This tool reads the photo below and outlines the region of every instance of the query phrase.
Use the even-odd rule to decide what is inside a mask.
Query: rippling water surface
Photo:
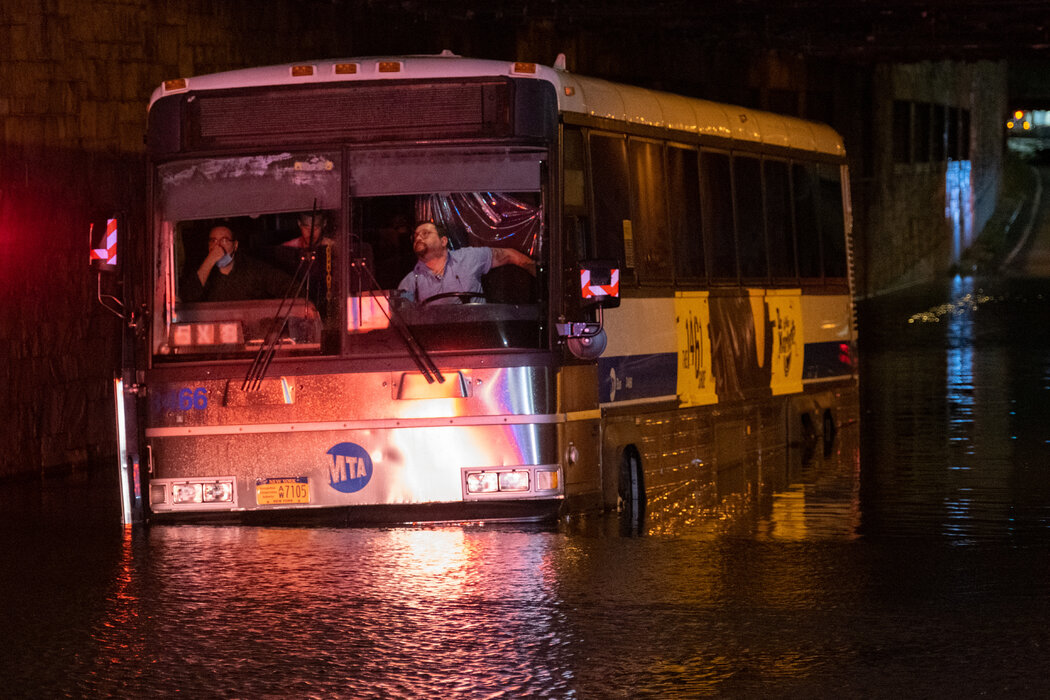
[[[703,486],[705,507],[679,517],[653,516],[635,530],[608,516],[576,519],[545,528],[484,526],[370,529],[159,527],[126,535],[115,525],[115,487],[98,477],[5,488],[1,500],[0,694],[7,696],[326,697],[829,697],[1044,696],[1050,688],[1050,610],[1050,337],[1046,311],[1050,284],[1026,281],[987,283],[959,280],[864,305],[861,420],[841,428],[832,453],[809,460],[782,458],[715,475]]]

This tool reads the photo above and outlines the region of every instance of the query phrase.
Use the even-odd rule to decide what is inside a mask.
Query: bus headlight
[[[489,493],[498,491],[498,475],[494,472],[473,472],[467,474],[467,489],[468,493]]]
[[[172,486],[173,504],[201,503],[203,495],[203,488],[201,484],[193,483],[177,483]]]
[[[231,482],[216,482],[210,483],[202,484],[203,490],[202,497],[204,503],[232,502],[233,498],[233,490]]]
[[[208,482],[177,482],[171,484],[172,504],[205,504],[232,503],[234,499],[233,481],[210,481]],[[164,503],[154,496],[153,503]]]
[[[498,482],[500,491],[529,491],[529,471],[511,471],[509,472],[500,472]]]

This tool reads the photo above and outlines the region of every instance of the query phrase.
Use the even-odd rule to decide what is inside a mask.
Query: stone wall
[[[96,281],[87,264],[87,222],[93,211],[122,209],[141,227],[144,190],[143,140],[147,100],[162,79],[227,69],[257,62],[280,62],[318,53],[336,54],[349,48],[337,31],[332,2],[266,3],[224,2],[162,2],[150,0],[5,0],[0,5],[0,208],[0,382],[4,388],[4,420],[0,421],[0,476],[43,471],[60,465],[83,464],[114,449],[111,379],[119,361],[119,320],[96,303]]]
[[[946,62],[880,66],[874,72],[871,113],[875,144],[869,156],[872,177],[853,182],[857,198],[865,203],[857,212],[857,252],[860,260],[859,291],[869,296],[930,279],[947,272],[988,221],[997,203],[1003,164],[1001,120],[1007,105],[1007,79],[1005,62],[983,62],[971,63]],[[946,181],[949,166],[946,159],[931,159],[925,162],[900,162],[893,154],[894,101],[935,104],[965,110],[970,117],[969,140],[970,185],[964,196],[964,223],[958,235],[947,212]]]

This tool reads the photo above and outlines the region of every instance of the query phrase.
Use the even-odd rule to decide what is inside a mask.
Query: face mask
[[[216,263],[217,267],[223,268],[227,266],[232,263],[233,259],[232,255],[229,253],[225,253],[223,257],[219,259]]]

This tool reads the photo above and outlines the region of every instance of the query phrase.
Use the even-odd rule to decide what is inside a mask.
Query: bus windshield
[[[547,301],[535,274],[545,255],[541,152],[413,151],[308,152],[190,159],[157,167],[156,278],[153,321],[153,351],[160,361],[245,358],[276,342],[276,355],[387,356],[411,353],[406,333],[427,352],[540,348],[547,340],[542,328]],[[414,243],[413,231],[423,222],[433,225],[447,255],[447,265],[436,271],[427,267]],[[435,285],[452,292],[434,294]]]

